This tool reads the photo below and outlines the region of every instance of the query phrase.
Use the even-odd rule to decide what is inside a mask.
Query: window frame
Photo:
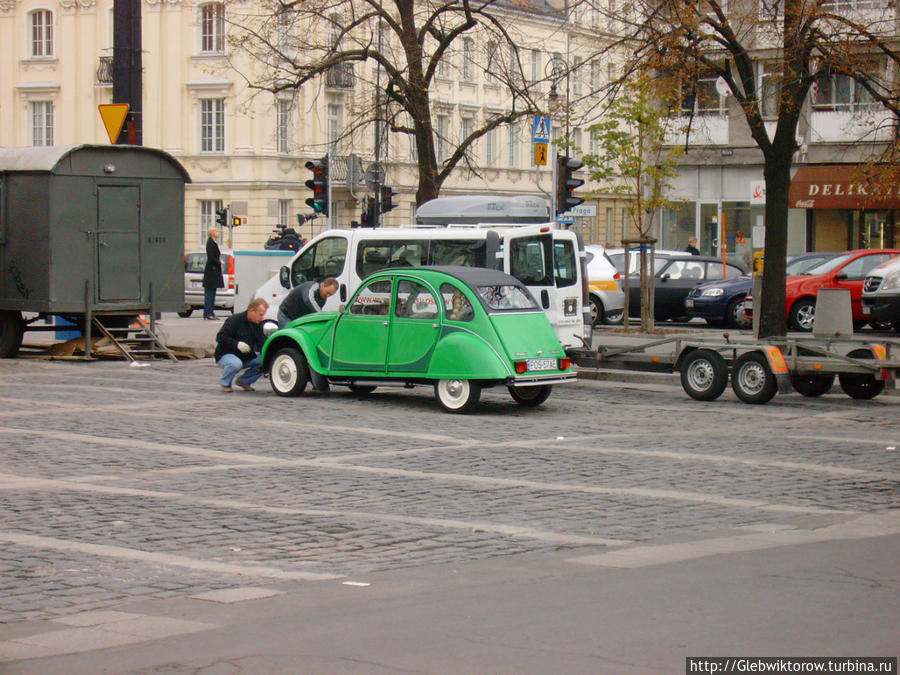
[[[55,16],[52,10],[45,8],[36,8],[28,13],[28,25],[30,30],[29,51],[29,59],[55,59],[54,28]]]
[[[29,102],[29,108],[31,123],[30,127],[31,131],[31,146],[36,147],[53,146],[55,139],[55,105],[53,100],[34,100]]]
[[[200,105],[199,130],[200,154],[223,154],[225,150],[225,97],[205,97],[199,99]],[[207,106],[213,107],[208,111]]]
[[[225,5],[221,2],[207,2],[199,6],[200,18],[200,54],[225,54]]]

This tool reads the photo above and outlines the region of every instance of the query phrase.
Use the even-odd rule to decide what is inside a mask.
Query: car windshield
[[[817,266],[830,259],[830,256],[821,256],[823,257],[804,258],[792,260],[786,264],[786,276],[802,274],[813,267]]]
[[[824,274],[833,270],[839,267],[848,261],[853,256],[850,254],[843,254],[830,259],[808,269],[801,274],[806,275],[810,275],[814,276]]]
[[[477,292],[487,307],[492,310],[509,310],[536,309],[537,306],[530,294],[524,288],[513,285],[497,285],[495,286],[478,286]]]

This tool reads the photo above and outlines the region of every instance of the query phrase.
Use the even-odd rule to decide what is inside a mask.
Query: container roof
[[[64,157],[82,150],[100,150],[106,152],[132,152],[136,150],[160,156],[175,166],[184,177],[186,182],[190,182],[190,177],[185,169],[174,157],[162,150],[143,146],[113,145],[97,145],[82,144],[78,145],[33,146],[23,147],[6,147],[0,148],[0,173],[15,172],[51,172]]]

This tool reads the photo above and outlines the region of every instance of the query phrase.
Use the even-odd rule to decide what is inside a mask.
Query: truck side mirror
[[[290,269],[286,266],[282,266],[280,269],[279,276],[280,283],[285,289],[290,289]]]

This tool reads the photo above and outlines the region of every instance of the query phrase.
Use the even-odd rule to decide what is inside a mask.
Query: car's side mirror
[[[667,273],[660,275],[660,280],[664,282],[667,281],[670,277],[671,276]]]
[[[281,266],[279,274],[279,280],[281,285],[286,289],[290,289],[290,269],[286,266]]]

